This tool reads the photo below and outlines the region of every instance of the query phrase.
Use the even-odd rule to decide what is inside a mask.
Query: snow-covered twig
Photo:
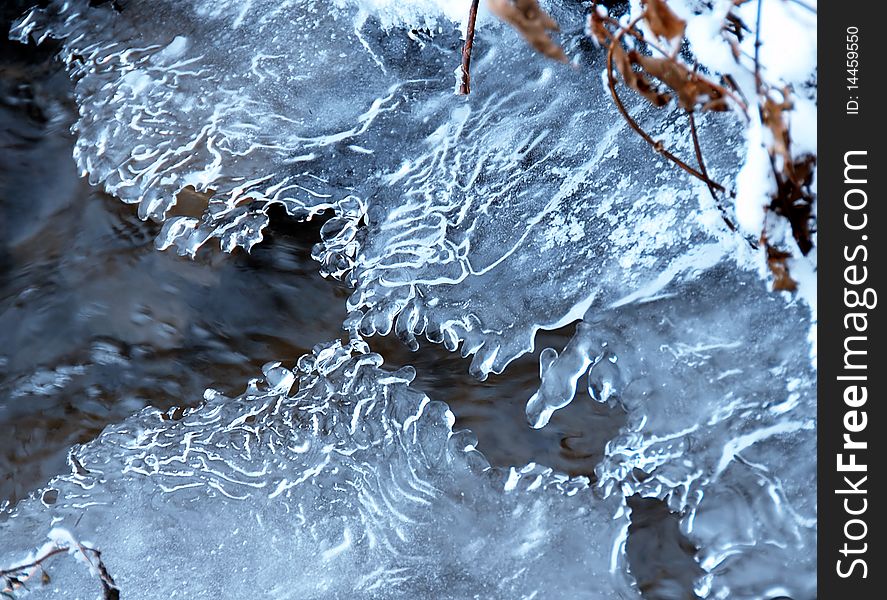
[[[5,584],[0,594],[9,598],[14,598],[16,592],[23,590],[28,591],[27,583],[40,574],[42,584],[48,583],[50,579],[44,565],[47,560],[59,554],[71,554],[80,562],[86,565],[92,574],[100,580],[103,600],[120,600],[120,591],[102,560],[100,551],[76,540],[69,531],[56,527],[49,534],[50,541],[45,544],[21,564],[7,569],[0,569],[0,578]]]

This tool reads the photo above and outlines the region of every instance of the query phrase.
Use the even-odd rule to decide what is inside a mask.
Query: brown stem
[[[708,179],[708,173],[705,165],[700,143],[698,136],[694,113],[688,112],[691,135],[694,146],[694,150],[699,168],[703,175]],[[738,233],[737,227],[729,217],[725,208],[717,196],[714,186],[710,185],[710,178],[706,183],[711,196],[715,203],[721,215],[722,219],[730,231],[734,233]],[[757,249],[757,244],[753,241],[743,236],[746,241],[753,249]]]
[[[761,46],[760,35],[761,11],[762,1],[758,0],[757,6],[756,17],[754,52],[754,74],[756,86],[756,91],[761,95],[762,81],[760,73],[759,51]]]
[[[43,563],[53,556],[68,552],[70,548],[58,545],[31,562],[8,569],[0,570],[0,578],[6,581],[7,587],[0,591],[4,594],[8,594],[14,591],[17,587],[21,587],[38,572],[45,572]],[[120,596],[119,589],[101,559],[101,554],[98,550],[86,547],[77,542],[77,549],[91,566],[97,570],[102,587],[104,600],[118,600]],[[90,552],[95,558],[95,563],[89,557]],[[18,574],[24,574],[21,578]]]
[[[613,53],[616,46],[626,32],[634,26],[640,17],[638,17],[628,25],[620,29],[611,40],[607,55],[607,73],[609,90],[619,112],[633,130],[637,133],[658,153],[662,155],[690,174],[716,189],[725,193],[725,188],[698,171],[664,148],[661,142],[655,140],[645,131],[639,125],[630,115],[621,100],[616,90],[615,79],[613,73]]]
[[[120,594],[119,589],[106,567],[101,558],[101,553],[98,549],[88,548],[77,542],[77,546],[86,561],[97,570],[102,587],[103,593],[103,600],[119,600]],[[95,556],[97,565],[88,557],[87,550]]]
[[[7,593],[14,591],[16,583],[22,585],[39,571],[43,569],[42,563],[51,557],[58,554],[67,552],[68,548],[57,547],[31,562],[8,569],[0,570],[0,578],[7,580],[7,587],[1,591]],[[26,572],[26,575],[22,578],[15,577],[15,574]]]
[[[637,31],[634,27],[639,20],[645,17],[643,14],[624,27],[615,18],[608,16],[602,18],[609,24],[620,29],[621,35],[626,33],[643,43],[654,49],[666,57],[671,56],[663,48],[648,39],[641,33]],[[731,90],[705,77],[697,76],[708,86],[718,91],[722,96],[727,97],[733,100],[748,119],[746,102]]]
[[[691,135],[694,147],[695,154],[700,171],[704,177],[708,179],[708,175],[703,156],[699,140],[693,111],[688,113]],[[720,211],[725,222],[732,232],[736,230],[734,225],[727,216],[724,208],[720,203],[717,197],[715,189],[709,181],[705,181],[711,196],[716,203]]]
[[[470,71],[471,55],[475,31],[475,24],[478,10],[479,0],[473,0],[470,7],[466,33],[466,38],[462,51],[461,74],[461,80],[458,93],[461,95],[466,95],[470,94]]]
[[[729,89],[737,94],[737,95],[742,101],[742,106],[748,106],[748,100],[742,92],[738,84],[733,76],[729,74],[724,74],[722,77],[729,87]],[[746,117],[748,120],[748,116],[746,113]]]

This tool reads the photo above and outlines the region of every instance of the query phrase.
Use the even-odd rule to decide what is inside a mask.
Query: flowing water
[[[350,293],[342,283],[322,278],[310,255],[322,222],[298,223],[277,214],[264,242],[248,253],[240,251],[228,256],[206,248],[193,260],[153,249],[159,226],[139,220],[133,210],[79,178],[71,159],[73,110],[68,79],[49,52],[4,41],[3,148],[6,162],[3,166],[3,308],[0,335],[4,429],[9,433],[2,438],[2,501],[15,502],[64,469],[68,447],[94,438],[102,429],[149,405],[165,410],[199,398],[208,386],[233,395],[269,361],[293,362],[319,341],[343,337],[344,301]],[[446,398],[460,424],[477,432],[486,457],[500,466],[521,465],[534,460],[572,474],[592,475],[605,443],[623,423],[618,413],[588,400],[562,413],[552,427],[534,431],[523,418],[522,405],[536,388],[538,353],[524,357],[507,376],[494,376],[483,383],[468,375],[462,358],[429,344],[413,354],[395,338],[375,338],[371,344],[391,365],[415,365],[418,385],[436,398]],[[565,345],[572,327],[543,336],[542,345]]]

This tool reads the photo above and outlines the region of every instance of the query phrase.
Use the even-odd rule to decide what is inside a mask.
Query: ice
[[[585,334],[618,358],[618,374],[606,373],[617,387],[613,394],[628,412],[628,425],[607,447],[607,456],[597,468],[602,487],[616,494],[637,493],[666,500],[671,508],[683,515],[682,527],[701,550],[698,559],[711,576],[712,597],[750,598],[777,584],[787,590],[783,595],[798,598],[815,597],[815,579],[816,501],[809,484],[815,476],[814,463],[806,458],[815,454],[815,373],[802,349],[806,348],[805,306],[770,293],[753,273],[742,273],[723,265],[700,276],[698,280],[646,302],[623,307],[603,316]],[[590,386],[600,365],[611,366],[606,359],[591,368]],[[749,572],[755,573],[753,585],[749,583]],[[738,291],[725,296],[724,289]]]
[[[452,432],[453,417],[446,405],[411,389],[412,368],[392,372],[381,369],[382,359],[359,342],[344,348],[337,342],[320,346],[300,360],[296,372],[274,363],[266,366],[264,379],[252,381],[245,395],[233,399],[208,391],[205,404],[179,418],[150,408],[107,430],[95,441],[71,451],[72,472],[49,483],[50,493],[22,502],[0,528],[3,545],[0,561],[4,566],[27,553],[34,532],[60,528],[102,550],[103,562],[127,598],[185,597],[368,598],[529,598],[554,596],[577,598],[639,598],[625,570],[623,549],[629,514],[622,498],[600,498],[584,478],[569,478],[536,465],[505,471],[488,468],[469,431]],[[76,562],[57,557],[46,566],[52,578],[50,585],[35,588],[34,596],[69,598],[98,596],[99,583]]]
[[[253,3],[240,12],[202,4],[132,3],[118,14],[109,7],[88,10],[84,1],[53,5],[20,23],[14,33],[22,37],[45,30],[68,39],[65,49],[81,106],[76,159],[93,180],[126,201],[138,202],[142,216],[160,219],[172,215],[176,192],[188,186],[215,192],[204,215],[173,215],[157,244],[190,253],[214,236],[226,250],[259,242],[270,204],[282,204],[291,215],[306,219],[332,207],[340,218],[316,251],[324,272],[346,277],[355,287],[348,326],[364,335],[394,331],[411,345],[418,334],[474,357],[470,370],[479,377],[501,372],[511,360],[530,349],[538,328],[557,328],[581,317],[594,299],[604,304],[649,281],[692,247],[714,235],[698,219],[714,205],[616,118],[610,101],[602,101],[599,51],[576,49],[573,69],[537,57],[512,30],[490,26],[480,34],[473,63],[475,90],[467,99],[453,95],[446,68],[460,42],[455,27],[427,41],[381,30],[367,16],[344,13],[325,3]],[[709,169],[725,176],[741,150],[741,131],[731,118],[705,118],[702,143],[715,150]],[[692,153],[683,116],[635,106],[636,118],[674,149]],[[561,23],[575,23],[572,39],[582,37],[583,9],[570,5],[554,10]],[[164,24],[174,18],[179,27],[145,27],[144,22]],[[216,32],[230,31],[222,43]]]
[[[605,458],[596,469],[601,489],[608,494],[649,497],[666,500],[672,510],[682,515],[682,529],[700,549],[697,559],[708,574],[699,583],[699,590],[718,598],[755,598],[768,589],[782,589],[778,595],[806,598],[815,596],[816,501],[808,485],[815,476],[814,464],[805,458],[815,454],[815,372],[806,353],[808,308],[795,300],[770,293],[753,272],[743,272],[728,263],[704,271],[694,280],[663,288],[654,295],[588,315],[562,353],[544,352],[540,358],[541,387],[527,405],[528,420],[537,427],[545,425],[551,413],[572,401],[579,379],[586,374],[590,397],[624,407],[628,424],[607,445]]]
[[[132,595],[149,595],[158,576],[180,595],[281,594],[297,585],[299,597],[376,596],[637,598],[623,558],[631,495],[663,499],[679,517],[703,571],[696,593],[716,598],[812,597],[815,593],[814,368],[811,362],[815,262],[801,262],[802,295],[771,292],[761,277],[761,254],[727,226],[707,189],[658,155],[619,118],[602,84],[603,54],[584,37],[581,3],[548,3],[571,61],[563,67],[533,53],[515,31],[485,20],[475,42],[470,97],[453,96],[451,74],[459,59],[461,3],[326,2],[121,2],[92,7],[87,0],[71,0],[34,11],[13,29],[15,37],[60,37],[80,108],[75,159],[92,181],[165,225],[156,245],[190,255],[215,237],[226,251],[259,244],[273,204],[302,220],[331,210],[313,254],[322,272],[352,285],[345,325],[353,347],[325,346],[302,360],[294,396],[295,375],[276,364],[239,399],[210,395],[205,406],[176,421],[149,409],[74,452],[74,473],[51,482],[60,499],[49,508],[31,499],[2,528],[15,542],[4,562],[38,544],[29,534],[59,523],[101,547],[116,578]],[[447,407],[407,388],[410,373],[386,374],[361,339],[393,333],[414,349],[424,339],[471,357],[470,373],[482,379],[533,348],[536,332],[576,322],[576,333],[566,348],[541,352],[539,390],[526,404],[529,424],[540,428],[585,385],[593,399],[624,408],[628,423],[608,445],[595,488],[533,464],[503,472],[488,468],[467,433],[453,433]],[[768,158],[740,115],[697,115],[709,174],[746,198],[727,214],[758,235],[763,178],[748,157]],[[625,100],[636,121],[674,154],[693,157],[685,114],[649,108],[625,92]],[[690,43],[726,60],[708,15],[690,23]],[[186,187],[210,194],[205,213],[189,213],[175,198]],[[772,44],[764,55],[766,68],[775,71]]]

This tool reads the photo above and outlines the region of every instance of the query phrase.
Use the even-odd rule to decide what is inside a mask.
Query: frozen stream
[[[57,526],[97,546],[125,597],[460,598],[813,598],[815,594],[815,375],[809,307],[795,295],[770,291],[752,250],[725,226],[706,189],[659,159],[616,118],[601,89],[601,54],[582,36],[583,6],[570,2],[550,5],[575,66],[560,67],[533,54],[512,30],[482,20],[470,98],[451,94],[460,38],[448,16],[428,10],[366,14],[349,2],[74,2],[35,12],[12,28],[14,37],[53,37],[74,87],[46,49],[3,47],[0,358],[1,475],[0,566],[17,563]],[[731,115],[707,115],[699,124],[714,175],[731,182],[745,141]],[[99,594],[96,579],[73,560],[56,559],[36,596],[83,598]],[[631,107],[638,120],[679,150],[693,152],[678,113]],[[426,28],[407,35],[403,19]]]

